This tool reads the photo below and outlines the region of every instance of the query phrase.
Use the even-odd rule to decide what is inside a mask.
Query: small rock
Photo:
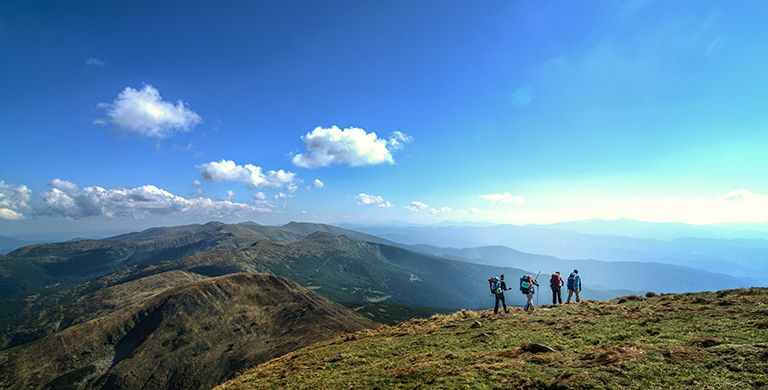
[[[470,327],[471,328],[477,328],[482,327],[482,323],[479,321],[475,320]]]
[[[521,346],[521,350],[525,352],[536,353],[541,353],[556,352],[556,350],[548,346],[542,344],[534,343],[528,343]]]

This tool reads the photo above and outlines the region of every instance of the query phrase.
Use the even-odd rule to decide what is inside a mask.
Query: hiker
[[[582,288],[581,281],[578,270],[574,269],[572,273],[569,276],[567,281],[568,297],[566,303],[570,303],[572,295],[575,294],[576,298],[575,299],[576,303],[580,302],[580,292]]]
[[[532,276],[528,275],[524,275],[520,280],[520,289],[522,293],[526,295],[527,299],[527,303],[525,307],[524,306],[524,311],[532,312],[535,308],[533,301],[533,297],[535,292],[534,286],[539,286],[539,284]]]
[[[561,287],[565,284],[561,276],[559,271],[558,271],[551,275],[550,286],[552,291],[553,297],[553,305],[562,304]]]
[[[499,302],[501,302],[503,307],[504,313],[509,313],[505,302],[504,291],[509,290],[506,285],[503,273],[498,277],[493,277],[489,279],[490,288],[495,297],[495,301],[494,314],[498,314]]]

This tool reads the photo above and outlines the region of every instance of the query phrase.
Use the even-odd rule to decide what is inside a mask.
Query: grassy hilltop
[[[222,385],[219,389],[282,388],[417,388],[426,386],[448,388],[516,388],[524,385],[539,388],[741,388],[768,388],[768,289],[753,288],[716,292],[644,297],[632,296],[606,301],[592,301],[556,307],[544,307],[529,315],[517,309],[503,317],[494,316],[491,312],[462,311],[373,330],[367,330],[309,346],[261,365]]]

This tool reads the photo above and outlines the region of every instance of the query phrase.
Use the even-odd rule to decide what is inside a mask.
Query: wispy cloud
[[[480,195],[479,198],[483,199],[493,204],[500,205],[518,205],[523,204],[525,199],[523,195],[513,195],[507,191],[503,193],[494,193],[490,194]]]
[[[429,208],[429,207],[430,206],[423,202],[416,200],[418,201],[413,201],[407,206],[405,208],[408,212],[412,213],[416,213],[422,210]]]
[[[435,215],[447,214],[451,213],[455,210],[454,209],[450,207],[442,207],[438,208],[430,208],[429,211],[430,214]]]
[[[86,59],[86,65],[93,66],[101,67],[105,65],[106,63],[103,61],[99,59],[94,57],[89,57],[91,58]]]

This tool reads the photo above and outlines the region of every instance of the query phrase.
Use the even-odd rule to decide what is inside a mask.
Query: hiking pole
[[[540,285],[539,288],[535,290],[536,292],[536,306],[538,307],[539,305]],[[541,272],[540,270],[537,274],[536,279],[534,280],[538,281],[538,278]]]

